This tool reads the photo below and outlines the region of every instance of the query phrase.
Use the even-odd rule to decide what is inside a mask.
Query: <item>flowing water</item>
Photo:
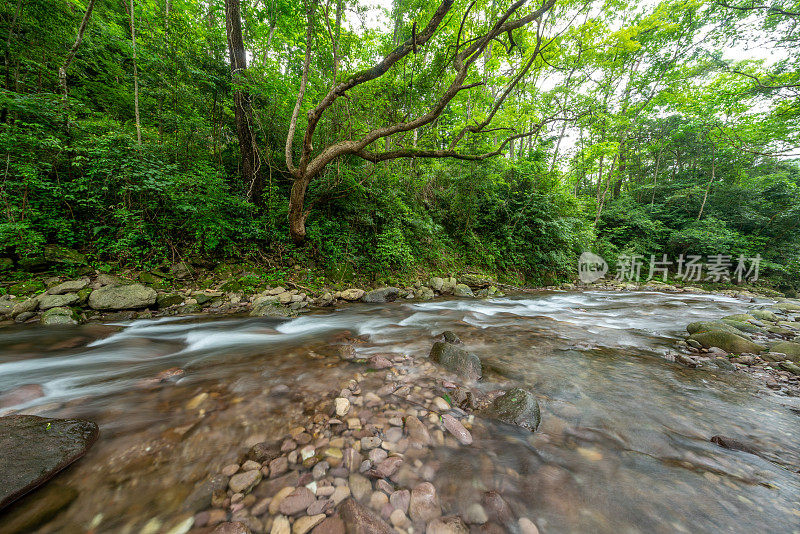
[[[713,295],[597,291],[544,293],[489,300],[445,300],[352,306],[286,321],[257,318],[173,318],[63,329],[13,326],[0,330],[0,392],[26,384],[40,384],[44,395],[14,409],[48,416],[90,418],[101,426],[101,439],[83,460],[54,480],[79,491],[77,500],[42,532],[165,532],[181,518],[182,504],[197,482],[236,458],[247,438],[283,437],[290,426],[303,419],[303,403],[330,391],[358,365],[337,360],[335,343],[360,335],[359,354],[395,352],[426,357],[434,336],[449,328],[484,362],[484,391],[513,382],[538,395],[543,423],[535,434],[503,425],[477,437],[473,446],[435,450],[438,469],[435,481],[446,512],[460,513],[476,492],[497,488],[517,513],[534,519],[542,532],[644,533],[677,532],[800,532],[800,403],[772,392],[753,376],[719,370],[686,369],[663,358],[687,323],[744,311],[754,304]],[[708,440],[717,433],[752,443],[760,455],[723,449]],[[157,383],[152,377],[175,366],[187,372],[178,382]],[[500,480],[485,480],[486,459],[509,474]]]

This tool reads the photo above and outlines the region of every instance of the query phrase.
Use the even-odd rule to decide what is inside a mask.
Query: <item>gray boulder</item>
[[[540,409],[536,398],[529,392],[520,388],[514,388],[507,391],[502,395],[496,398],[492,403],[484,412],[485,416],[525,428],[533,432],[538,428],[541,420]]]
[[[296,317],[297,313],[291,309],[278,303],[273,300],[267,299],[255,302],[252,309],[250,315],[254,317],[263,317],[286,318]]]
[[[373,303],[381,303],[394,301],[399,296],[399,289],[395,287],[385,287],[383,288],[377,289],[364,294],[361,298],[362,302]]]
[[[454,296],[459,297],[474,297],[473,291],[468,285],[459,283],[455,287],[453,292]]]
[[[435,342],[431,350],[430,355],[431,360],[438,363],[463,378],[471,380],[477,380],[481,378],[482,374],[482,368],[480,359],[474,354],[457,345],[446,342]]]
[[[419,300],[429,300],[434,299],[435,295],[434,291],[430,288],[426,286],[422,286],[415,291],[415,297]]]
[[[89,297],[88,303],[91,308],[99,310],[115,310],[136,309],[148,307],[154,305],[157,299],[157,292],[153,289],[137,283],[128,285],[116,286],[105,286],[93,291]]]
[[[433,277],[430,281],[430,286],[433,290],[441,292],[444,284],[444,280],[442,278],[438,277]]]
[[[0,509],[49,480],[60,471],[84,455],[98,438],[98,428],[95,423],[83,420],[54,419],[22,415],[14,415],[0,418],[0,449],[3,453],[0,457]]]
[[[60,295],[68,293],[75,293],[87,287],[90,282],[88,278],[82,278],[84,279],[66,281],[50,288],[46,291],[50,295]]]
[[[69,293],[65,294],[45,295],[39,297],[39,309],[44,311],[53,308],[70,306],[77,303],[80,299],[76,293]]]

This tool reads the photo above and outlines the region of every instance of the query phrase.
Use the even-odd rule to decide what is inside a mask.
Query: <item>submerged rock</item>
[[[38,398],[44,396],[44,391],[41,385],[37,384],[25,384],[5,392],[0,393],[0,408],[5,408],[29,402]]]
[[[530,392],[520,388],[514,388],[509,390],[502,395],[494,399],[492,403],[484,412],[485,416],[525,428],[533,432],[538,428],[541,420],[540,408],[536,399]]]
[[[15,415],[0,418],[0,450],[4,451],[0,458],[0,509],[49,480],[60,471],[84,455],[97,439],[99,433],[97,425],[91,421],[43,418],[35,416]]]
[[[393,534],[394,530],[384,521],[370,510],[361,505],[352,498],[349,498],[341,504],[340,512],[347,534]]]
[[[78,497],[78,492],[71,488],[56,483],[43,489],[29,499],[24,499],[16,503],[13,509],[2,517],[2,526],[0,530],[5,534],[26,534],[34,531],[41,526],[46,524],[60,512],[69,506]]]
[[[431,350],[430,355],[431,360],[442,365],[447,369],[466,379],[477,380],[482,377],[482,368],[480,359],[474,354],[464,349],[460,346],[446,342],[435,342]]]
[[[752,447],[736,439],[720,435],[715,435],[709,440],[712,442],[726,449],[737,450],[753,454],[757,454],[757,451]]]
[[[90,307],[94,309],[103,310],[119,310],[144,308],[155,304],[157,299],[157,292],[153,289],[140,284],[132,284],[120,286],[105,286],[92,292],[88,301]]]

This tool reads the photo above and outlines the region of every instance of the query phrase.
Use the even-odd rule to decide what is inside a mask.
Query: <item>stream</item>
[[[185,317],[63,328],[12,326],[0,329],[0,393],[28,384],[41,386],[42,397],[0,410],[48,416],[91,419],[100,425],[100,439],[88,455],[52,481],[78,490],[78,498],[39,532],[167,532],[187,516],[182,505],[197,483],[236,459],[244,444],[281,437],[304,419],[304,405],[333,391],[360,366],[337,359],[337,343],[348,337],[359,337],[358,355],[397,353],[426,358],[436,335],[452,329],[483,362],[482,391],[515,384],[534,392],[541,406],[542,424],[536,433],[502,424],[467,447],[436,449],[436,487],[445,510],[457,515],[477,492],[495,488],[518,514],[532,518],[542,533],[800,532],[800,400],[773,393],[751,375],[717,369],[687,369],[664,358],[690,322],[743,312],[758,304],[716,295],[648,292],[584,291],[527,294],[489,300],[443,300],[354,305],[288,320],[244,317]],[[708,440],[717,433],[752,443],[761,455],[724,449]],[[155,377],[171,367],[186,371],[177,381],[158,382]],[[489,462],[509,475],[486,481],[483,465]],[[10,507],[35,505],[36,493]]]

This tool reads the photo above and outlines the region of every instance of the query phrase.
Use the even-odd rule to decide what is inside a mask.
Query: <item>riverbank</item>
[[[198,314],[212,315],[247,314],[255,316],[292,317],[303,313],[353,302],[379,303],[397,300],[426,301],[439,297],[489,298],[502,296],[506,293],[585,289],[635,290],[686,293],[710,292],[745,299],[759,296],[782,298],[782,294],[767,287],[707,285],[703,287],[650,281],[637,283],[603,279],[591,285],[566,283],[555,286],[527,287],[499,282],[496,275],[475,272],[442,274],[417,278],[412,272],[403,283],[389,284],[348,283],[322,278],[310,272],[281,273],[279,283],[273,283],[274,275],[227,266],[217,270],[198,269],[187,263],[179,263],[164,271],[123,271],[117,274],[107,274],[84,267],[81,276],[45,275],[0,281],[0,324],[21,323],[41,323],[47,325],[79,324],[87,322],[127,320]]]

